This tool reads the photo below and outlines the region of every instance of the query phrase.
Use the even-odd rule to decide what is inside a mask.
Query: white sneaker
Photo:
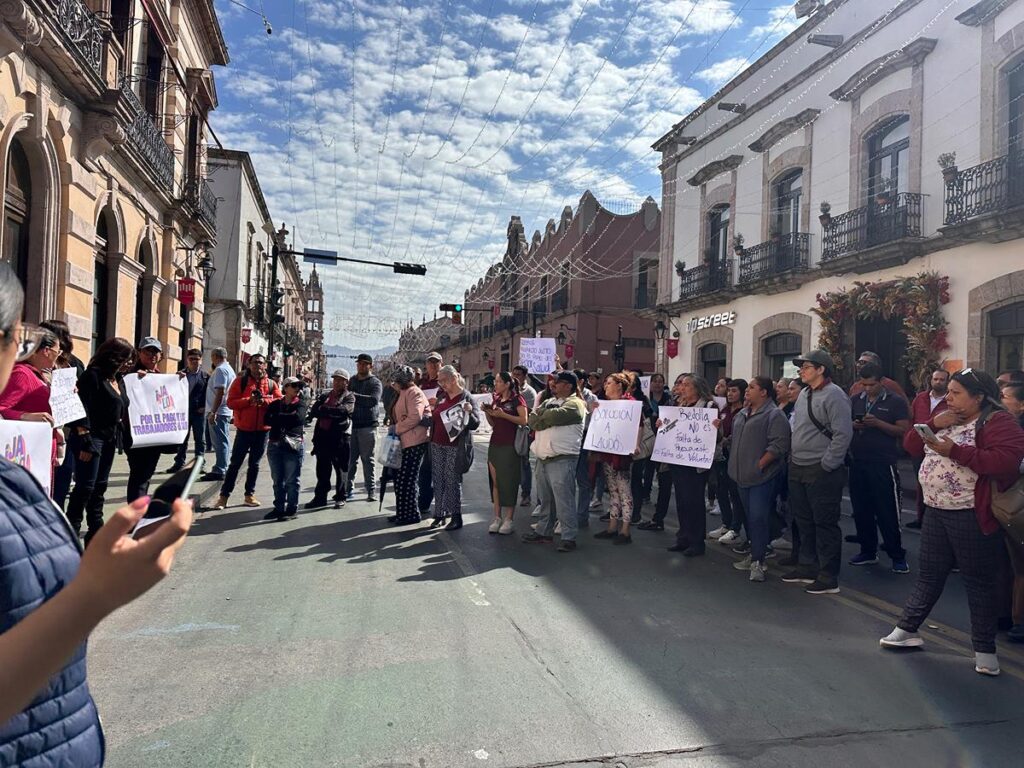
[[[602,502],[594,498],[589,505],[588,510],[593,511],[602,510],[603,508]]]
[[[749,571],[752,566],[752,559],[750,555],[748,555],[740,561],[733,562],[733,568],[742,571]]]
[[[488,531],[489,534],[495,534],[499,533],[502,522],[500,518],[494,518],[489,526]]]
[[[750,568],[749,582],[764,582],[766,578],[766,570],[765,565],[759,562],[752,562]]]
[[[558,523],[557,521],[554,530],[554,534],[559,536],[562,532],[562,527],[560,521]]]
[[[513,534],[514,532],[513,522],[512,519],[507,519],[502,521],[498,530],[498,534],[505,535]]]
[[[723,525],[722,525],[708,533],[707,535],[709,539],[717,540],[731,529]]]
[[[924,643],[923,639],[919,637],[916,633],[906,631],[897,627],[888,635],[880,639],[880,646],[890,648],[922,647]]]
[[[999,663],[996,654],[975,652],[975,671],[982,675],[993,676],[998,676],[1000,673]]]
[[[723,545],[732,544],[738,542],[740,538],[738,533],[730,529],[728,530],[718,538],[718,542]]]
[[[707,513],[713,516],[720,516],[721,512],[719,504],[717,500],[711,505],[707,509]]]
[[[537,505],[531,514],[531,517],[536,518],[541,517],[542,513],[542,509],[541,505]]]
[[[792,551],[792,543],[783,536],[780,537],[770,542],[772,549]]]

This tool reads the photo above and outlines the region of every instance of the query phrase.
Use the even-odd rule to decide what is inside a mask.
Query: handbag
[[[471,431],[467,429],[462,432],[456,439],[454,445],[457,452],[455,467],[456,472],[461,476],[466,474],[472,466],[474,459],[474,451]]]
[[[653,453],[656,436],[656,431],[652,428],[648,419],[642,419],[642,426],[637,447],[631,456],[635,460],[640,460],[649,459]]]
[[[521,457],[525,457],[529,456],[530,450],[530,436],[531,430],[529,426],[525,425],[518,425],[516,431],[514,442],[514,448],[517,455]]]
[[[991,484],[991,506],[992,514],[1005,530],[1007,535],[1018,545],[1024,545],[1024,476],[1020,476],[1006,491],[999,491],[995,480]]]
[[[381,465],[393,469],[400,469],[402,464],[402,450],[400,438],[396,435],[386,434],[378,445],[377,458]]]
[[[297,453],[302,450],[302,439],[291,435],[286,434],[280,439],[279,444],[285,447],[291,451]]]

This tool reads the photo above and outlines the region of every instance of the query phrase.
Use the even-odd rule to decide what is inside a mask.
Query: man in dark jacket
[[[352,433],[350,441],[350,455],[348,477],[348,497],[352,499],[354,480],[358,462],[362,462],[368,501],[375,501],[375,475],[374,456],[376,441],[376,430],[379,423],[383,388],[381,381],[372,372],[373,359],[370,355],[363,353],[357,356],[357,376],[349,382],[349,388],[355,397],[355,407],[352,419]]]
[[[350,457],[351,418],[356,406],[356,396],[348,390],[350,376],[348,370],[338,369],[332,375],[333,389],[319,397],[310,411],[310,416],[317,420],[312,439],[313,449],[311,453],[317,457],[316,466],[317,482],[312,500],[305,505],[307,509],[326,506],[328,492],[332,486],[332,475],[337,474],[334,498],[334,509],[344,507]]]
[[[189,430],[194,440],[196,457],[203,455],[206,449],[206,422],[205,418],[206,392],[209,380],[209,373],[202,369],[202,352],[198,349],[189,349],[186,358],[186,367],[182,369],[188,382],[189,422]],[[168,472],[173,473],[178,471],[184,466],[187,455],[188,443],[188,433],[181,445]]]

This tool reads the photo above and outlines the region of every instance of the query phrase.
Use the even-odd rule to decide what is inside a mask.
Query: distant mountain
[[[377,349],[352,349],[346,346],[330,345],[325,345],[324,350],[328,359],[334,359],[342,362],[347,360],[351,362],[357,355],[365,352],[369,354],[374,358],[389,356],[397,350],[397,346],[392,345]]]

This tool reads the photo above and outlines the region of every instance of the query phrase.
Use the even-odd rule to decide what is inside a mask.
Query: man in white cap
[[[432,478],[432,469],[429,452],[426,452],[420,467],[418,478],[418,507],[422,518],[428,516],[434,496]],[[427,394],[430,407],[433,408],[436,404],[436,394],[439,387],[438,376],[443,363],[442,355],[435,351],[426,356],[425,369],[419,387]]]
[[[333,389],[318,398],[309,415],[317,420],[312,439],[312,454],[316,456],[316,470],[317,480],[313,499],[305,505],[307,509],[326,506],[328,502],[327,494],[331,488],[333,476],[337,476],[334,486],[334,508],[339,509],[344,506],[350,454],[351,419],[356,403],[355,395],[348,390],[350,375],[346,369],[337,369],[332,374]]]
[[[382,382],[372,373],[373,359],[368,353],[361,353],[356,357],[357,375],[349,381],[350,390],[355,396],[356,403],[352,419],[352,433],[350,441],[350,453],[348,487],[348,496],[352,498],[355,475],[360,461],[363,467],[367,501],[375,501],[375,476],[374,455],[376,443],[376,430],[379,423],[383,388]]]

